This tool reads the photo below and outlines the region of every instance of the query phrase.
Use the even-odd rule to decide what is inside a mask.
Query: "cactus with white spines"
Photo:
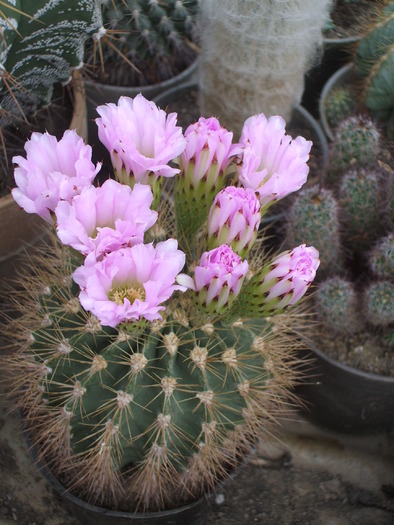
[[[18,187],[13,196],[26,211],[38,213],[57,229],[52,248],[35,258],[13,297],[24,314],[9,324],[8,333],[17,336],[19,350],[6,361],[13,372],[13,384],[39,456],[45,460],[69,490],[89,501],[111,508],[154,510],[174,507],[199,496],[226,476],[292,398],[291,389],[299,375],[292,350],[302,344],[295,334],[303,320],[293,308],[306,292],[319,267],[318,251],[305,245],[264,260],[257,237],[261,202],[253,190],[243,188],[236,174],[242,162],[242,147],[222,149],[223,131],[216,121],[207,138],[203,123],[184,135],[174,119],[141,95],[99,109],[99,135],[111,152],[115,173],[121,181],[108,180],[98,187],[91,185],[98,168],[91,163],[89,147],[75,140],[72,155],[63,156],[75,135],[71,131],[57,143],[43,173],[40,187],[29,183],[38,158],[46,158],[50,137],[36,134],[26,146],[27,158],[15,158]],[[205,218],[188,214],[190,225],[176,220],[177,211],[197,192],[211,196],[222,171],[215,166],[218,160],[233,168],[235,187],[225,181],[226,192],[205,211]],[[150,184],[174,176],[189,181],[173,197],[167,187],[155,202]],[[194,187],[192,170],[184,171],[182,158],[191,140],[198,142],[188,161],[202,175]],[[289,146],[279,141],[268,154],[273,158]],[[265,177],[258,186],[266,201],[268,193],[262,190],[270,177]],[[207,149],[216,153],[200,166]],[[135,122],[135,133],[130,133],[130,123]]]

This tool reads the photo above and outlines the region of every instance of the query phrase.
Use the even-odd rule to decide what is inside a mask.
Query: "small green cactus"
[[[381,327],[385,327],[394,323],[394,283],[387,281],[380,281],[371,284],[365,291],[364,301],[365,299],[365,319],[374,326]]]
[[[371,252],[369,259],[369,265],[374,276],[381,279],[391,278],[394,274],[394,234],[392,233],[380,239]]]
[[[344,236],[348,242],[358,250],[363,249],[367,249],[375,239],[378,232],[382,230],[383,215],[384,211],[381,192],[381,187],[378,174],[360,168],[344,175],[341,184],[339,192]]]
[[[318,186],[314,186],[299,192],[296,197],[288,213],[286,236],[288,246],[305,242],[310,243],[318,249],[321,261],[319,271],[320,275],[334,272],[339,270],[342,265],[342,251],[340,240],[339,207],[336,199],[332,191]]]
[[[361,98],[372,116],[386,123],[388,138],[392,140],[394,136],[394,14],[394,1],[390,1],[377,12],[376,17],[369,26],[365,34],[359,42],[354,59],[355,71],[362,84]]]
[[[355,109],[355,102],[354,95],[347,86],[338,86],[332,90],[327,97],[324,104],[327,120],[329,125],[334,128],[343,120],[351,115]]]
[[[376,157],[380,150],[380,133],[373,121],[366,117],[359,115],[355,116],[353,115],[342,121],[336,129],[332,146],[331,157],[331,172],[335,172],[346,169],[355,164],[358,163],[364,166],[374,164]]]
[[[164,2],[156,0],[106,0],[102,9],[105,28],[108,34],[102,40],[101,59],[102,63],[99,79],[110,84],[135,86],[152,84],[169,78],[184,68],[191,62],[195,55],[193,48],[196,43],[198,34],[197,25],[198,0],[168,0]],[[86,57],[86,62],[93,65],[97,54],[91,45],[87,50]],[[129,67],[122,58],[125,59],[135,67]]]
[[[338,276],[334,276],[321,283],[316,292],[315,297],[319,321],[322,322],[327,329],[334,331],[335,334],[346,334],[353,333],[360,327],[358,317],[357,304],[358,306],[358,298],[353,284],[348,280]]]

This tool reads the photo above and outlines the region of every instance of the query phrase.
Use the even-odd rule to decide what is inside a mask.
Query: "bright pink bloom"
[[[282,301],[275,305],[275,309],[280,309],[283,301],[288,305],[293,305],[301,299],[314,279],[320,263],[319,258],[319,252],[313,247],[307,247],[304,243],[290,251],[285,252],[277,256],[270,264],[270,270],[265,276],[264,283],[272,283],[266,296],[267,303],[276,298],[282,297]]]
[[[185,132],[186,144],[186,148],[180,158],[182,167],[183,176],[187,177],[195,188],[204,177],[204,182],[210,187],[215,183],[220,174],[223,174],[235,154],[240,151],[238,145],[232,145],[233,134],[220,125],[219,121],[215,117],[208,118],[200,117],[198,121],[187,128]]]
[[[244,149],[241,155],[241,160],[238,170],[239,179],[244,187],[251,188],[259,194],[260,204],[264,207],[278,200],[299,189],[306,182],[309,171],[308,161],[312,142],[300,136],[294,139],[285,133],[286,124],[283,118],[279,116],[272,116],[268,119],[262,114],[250,117],[245,121],[242,132],[240,142]]]
[[[149,175],[168,177],[172,177],[180,171],[170,166],[169,162],[179,156],[185,148],[186,142],[183,136],[181,127],[176,125],[177,117],[176,113],[169,114],[157,107],[155,103],[146,99],[139,93],[135,98],[120,97],[118,104],[110,103],[96,108],[101,118],[96,119],[99,137],[110,153],[113,165],[119,181],[127,183],[130,176],[134,177],[136,182],[146,183]]]
[[[170,239],[155,246],[151,244],[137,244],[129,248],[125,248],[109,253],[103,260],[92,265],[85,265],[78,268],[73,275],[74,280],[81,288],[79,298],[82,305],[86,310],[94,314],[99,320],[101,325],[114,327],[121,323],[125,323],[143,318],[152,321],[161,318],[160,311],[166,310],[162,303],[169,299],[175,290],[185,291],[186,287],[174,284],[176,277],[183,267],[185,262],[185,256],[183,252],[177,249],[177,240]]]
[[[230,306],[240,291],[245,277],[248,270],[248,261],[242,261],[240,256],[234,253],[231,247],[224,244],[210,251],[203,253],[200,260],[200,264],[195,268],[194,279],[184,274],[178,277],[178,282],[197,292],[196,297],[198,304],[212,313],[220,313]]]
[[[220,191],[216,196],[209,213],[208,220],[208,246],[211,248],[225,244],[231,245],[232,249],[237,253],[243,257],[247,254],[256,239],[261,218],[260,207],[260,203],[253,190],[229,186]]]
[[[85,255],[92,255],[89,260],[99,259],[103,254],[128,246],[143,242],[144,234],[157,220],[157,212],[150,209],[153,199],[152,191],[149,185],[136,184],[133,189],[108,178],[101,187],[89,187],[70,202],[60,202],[55,211],[57,219],[57,232],[62,243],[71,246]]]
[[[61,200],[70,201],[77,194],[90,185],[100,169],[100,163],[95,167],[91,160],[91,147],[85,144],[82,138],[73,130],[66,130],[60,140],[46,132],[42,134],[37,132],[32,133],[31,138],[25,143],[26,158],[19,156],[13,157],[13,162],[17,165],[14,172],[15,181],[17,186],[12,192],[13,197],[19,206],[29,213],[36,213],[48,222],[52,222],[51,214]]]

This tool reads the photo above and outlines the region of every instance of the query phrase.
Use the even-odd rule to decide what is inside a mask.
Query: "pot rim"
[[[345,78],[348,73],[349,75],[353,68],[353,62],[351,62],[346,64],[337,70],[326,82],[323,87],[319,100],[319,115],[321,124],[324,131],[329,140],[332,141],[334,140],[334,135],[328,122],[326,116],[325,106],[325,102],[329,93],[338,82],[341,79]]]
[[[361,378],[388,384],[394,384],[394,377],[381,375],[375,373],[363,371],[334,359],[330,357],[321,350],[311,341],[304,338],[304,342],[308,349],[312,350],[318,357],[327,362],[334,367],[341,369],[346,372],[350,374],[358,376]]]

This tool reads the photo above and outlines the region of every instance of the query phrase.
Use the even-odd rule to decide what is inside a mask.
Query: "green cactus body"
[[[344,235],[349,243],[351,243],[358,249],[368,248],[382,225],[382,217],[384,212],[378,175],[375,173],[369,173],[360,168],[356,171],[351,172],[345,175],[342,180],[340,190],[340,204],[343,215],[342,219]]]
[[[336,272],[342,265],[342,254],[340,242],[340,231],[338,211],[338,204],[331,190],[321,189],[316,186],[301,191],[298,193],[288,214],[286,237],[287,237],[286,244],[290,246],[298,245],[302,243],[310,244],[314,246],[319,250],[320,260],[319,275]]]
[[[102,49],[104,70],[102,74],[102,79],[111,84],[122,85],[145,85],[168,79],[178,70],[192,60],[194,53],[187,42],[196,42],[197,34],[197,22],[198,0],[169,0],[165,2],[140,0],[107,0],[103,7],[104,26],[114,37],[109,40],[112,45],[103,45]],[[123,66],[121,56],[125,57],[134,65],[136,69]],[[87,62],[93,60],[93,49],[87,52]]]
[[[328,123],[333,127],[337,126],[339,122],[350,116],[353,112],[355,108],[355,102],[354,95],[346,86],[339,86],[330,93],[325,101],[325,110]]]
[[[79,290],[70,277],[73,266],[67,253],[56,251],[54,256],[40,261],[36,281],[38,292],[31,293],[31,302],[25,300],[23,307],[28,314],[20,319],[25,333],[25,349],[15,357],[14,364],[22,370],[23,383],[30,385],[21,404],[28,422],[33,421],[32,435],[45,453],[46,462],[56,458],[53,466],[56,476],[69,469],[75,473],[76,485],[70,488],[91,502],[119,508],[141,507],[152,510],[179,504],[191,497],[198,497],[229,469],[253,442],[256,430],[284,408],[283,399],[288,396],[288,388],[298,373],[291,368],[289,338],[285,335],[290,326],[288,317],[285,330],[279,315],[276,327],[266,320],[237,321],[227,325],[218,319],[212,323],[193,317],[187,298],[171,307],[166,318],[138,331],[103,327],[81,308],[77,295]]]
[[[394,323],[394,284],[389,281],[380,281],[371,284],[365,291],[364,302],[365,300],[365,317],[368,322],[377,327],[385,327]]]
[[[336,131],[332,147],[331,156],[332,171],[335,172],[347,169],[356,163],[364,166],[368,166],[375,163],[376,157],[380,150],[380,134],[375,124],[369,119],[359,116],[351,116],[341,122]],[[330,176],[333,176],[330,170]]]
[[[357,49],[354,61],[356,73],[363,83],[362,97],[371,114],[387,123],[388,135],[391,140],[394,136],[394,13],[394,2],[390,1],[378,14],[370,29],[361,39]]]
[[[337,334],[347,334],[355,332],[360,327],[357,310],[358,299],[352,283],[345,279],[338,276],[335,276],[326,280],[319,285],[315,295],[315,299],[319,321],[327,328]]]
[[[391,233],[379,240],[379,242],[375,245],[370,254],[369,261],[370,266],[373,273],[377,278],[384,279],[391,279],[394,275],[394,234]]]
[[[0,54],[2,67],[13,80],[9,78],[6,86],[4,75],[0,80],[0,122],[2,126],[13,121],[13,117],[22,111],[28,115],[34,113],[36,109],[50,102],[53,90],[53,85],[57,82],[65,83],[70,80],[72,68],[81,67],[83,62],[84,46],[88,38],[99,32],[102,25],[100,6],[100,0],[33,0],[18,0],[8,5],[1,5],[3,19],[2,26],[3,30],[0,42]]]

